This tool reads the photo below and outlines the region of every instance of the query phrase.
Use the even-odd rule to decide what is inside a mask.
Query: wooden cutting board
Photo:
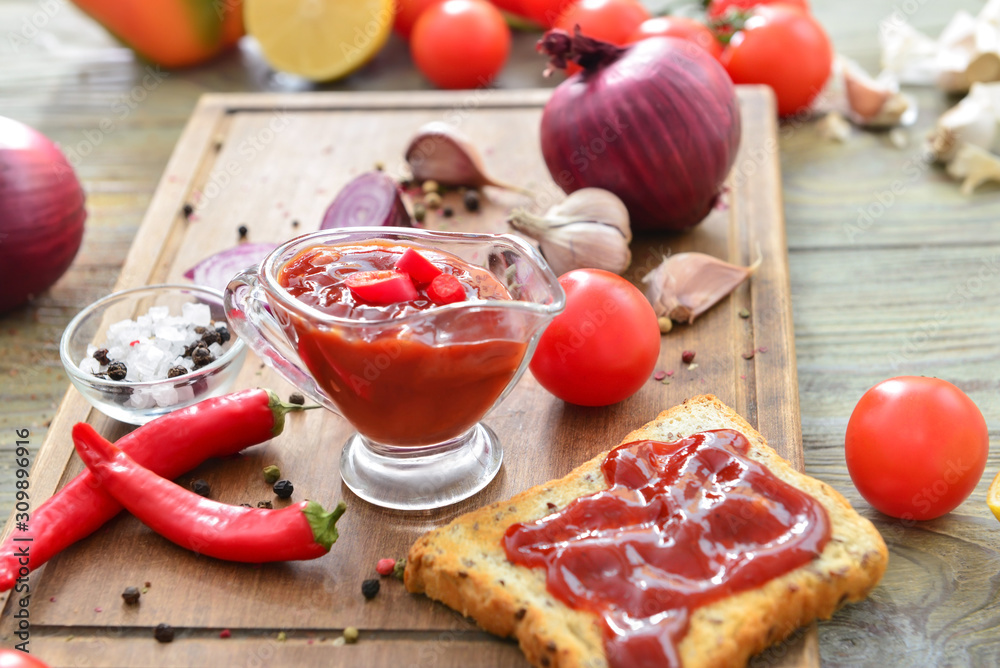
[[[339,525],[341,537],[329,555],[315,561],[252,567],[201,558],[159,538],[126,513],[31,576],[31,650],[54,666],[301,665],[525,666],[516,644],[483,634],[459,615],[386,579],[378,598],[366,603],[359,590],[380,557],[402,557],[419,534],[469,509],[501,499],[569,471],[667,408],[695,394],[712,393],[744,415],[784,457],[803,467],[788,271],[773,101],[767,88],[745,87],[739,90],[743,119],[743,142],[722,207],[688,234],[646,237],[633,243],[634,262],[626,277],[636,282],[667,254],[695,249],[747,266],[761,253],[764,262],[752,280],[690,326],[678,326],[663,338],[659,369],[669,374],[662,382],[651,379],[635,397],[600,410],[567,405],[545,392],[528,374],[486,421],[503,440],[506,461],[494,482],[472,499],[441,511],[410,515],[376,508],[356,498],[339,480],[339,450],[352,429],[339,417],[320,411],[291,416],[284,434],[236,459],[209,462],[179,482],[205,478],[219,501],[238,503],[274,498],[259,473],[264,465],[277,464],[296,487],[295,499],[310,498],[331,506],[344,498],[350,507]],[[197,107],[168,166],[122,272],[117,289],[159,282],[184,282],[183,272],[204,257],[237,243],[237,227],[247,225],[250,241],[279,241],[317,229],[324,210],[343,183],[378,163],[395,176],[406,174],[402,152],[414,131],[425,122],[442,119],[459,126],[481,148],[493,176],[531,189],[535,199],[488,188],[480,213],[466,213],[456,194],[446,199],[457,215],[428,217],[429,228],[503,232],[505,212],[518,205],[543,209],[564,197],[547,174],[537,141],[539,118],[549,90],[265,95],[206,95]],[[74,422],[89,421],[111,439],[120,437],[126,428],[96,412],[71,387],[37,457],[31,477],[34,502],[40,502],[82,469],[68,435]],[[773,649],[766,659],[790,665],[818,665],[815,629]],[[292,390],[250,355],[236,387],[268,386],[286,395]],[[138,607],[125,607],[119,595],[126,586],[150,584]],[[152,628],[166,622],[178,629],[178,639],[166,646],[153,641]],[[357,646],[331,646],[346,626],[359,627],[363,637]],[[11,639],[13,600],[4,595],[0,637]],[[697,352],[693,366],[680,362],[683,349]],[[197,210],[188,220],[181,213],[185,202]]]

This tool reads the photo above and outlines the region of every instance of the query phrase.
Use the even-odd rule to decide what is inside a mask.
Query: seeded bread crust
[[[544,668],[607,668],[599,618],[590,612],[573,610],[547,592],[544,571],[515,565],[507,560],[500,539],[512,523],[534,521],[565,507],[571,500],[608,488],[600,467],[606,451],[559,479],[530,489],[510,499],[470,512],[420,538],[410,549],[404,580],[409,592],[423,593],[474,619],[484,629],[500,636],[514,636],[531,665]],[[873,525],[855,512],[847,501],[827,484],[793,470],[744,419],[712,395],[700,395],[662,413],[653,421],[626,436],[621,443],[645,439],[671,441],[709,429],[732,428],[744,434],[751,443],[749,457],[767,466],[779,478],[813,496],[828,510],[833,536],[819,557],[806,565],[755,588],[699,608],[692,613],[689,630],[678,647],[684,667],[744,665],[751,656],[817,618],[829,618],[842,604],[862,600],[882,577],[889,559],[885,543]]]

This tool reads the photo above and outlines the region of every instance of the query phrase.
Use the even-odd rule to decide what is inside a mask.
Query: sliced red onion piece
[[[381,171],[373,171],[361,174],[345,185],[337,195],[325,213],[320,229],[339,228],[361,226],[388,226],[411,227],[413,223],[401,197],[398,184],[390,177]]]
[[[195,284],[218,289],[224,291],[231,279],[249,266],[259,263],[272,251],[277,248],[278,244],[263,242],[257,243],[243,243],[215,254],[204,259],[186,272],[184,276]]]

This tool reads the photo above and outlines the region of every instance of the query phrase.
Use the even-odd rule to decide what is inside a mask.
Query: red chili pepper
[[[117,445],[142,465],[165,477],[174,478],[194,468],[207,459],[232,455],[248,447],[264,442],[282,432],[286,412],[302,410],[301,406],[282,403],[276,394],[268,390],[253,389],[213,398],[167,414],[122,437]],[[67,547],[91,534],[121,511],[122,506],[102,488],[89,471],[84,471],[31,513],[27,531],[14,530],[0,546],[0,592],[11,589],[22,574],[19,559],[27,548],[30,555],[27,567],[33,571]]]
[[[427,294],[429,299],[436,304],[443,305],[454,303],[466,300],[466,295],[463,287],[460,281],[454,276],[450,274],[441,274],[432,280],[427,289]]]
[[[88,423],[79,423],[73,427],[73,438],[77,453],[106,491],[149,528],[178,545],[198,553],[224,560],[251,563],[314,559],[327,553],[338,537],[336,523],[347,508],[342,500],[332,512],[326,512],[317,502],[305,501],[277,510],[272,510],[231,505],[202,497],[139,465],[126,454],[102,437]]]

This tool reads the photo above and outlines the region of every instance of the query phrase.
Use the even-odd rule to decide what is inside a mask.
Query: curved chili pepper
[[[117,444],[140,464],[165,477],[174,478],[194,468],[209,458],[233,455],[246,448],[266,441],[283,432],[285,413],[304,409],[300,406],[283,403],[273,391],[254,388],[210,399],[164,415],[122,437]],[[19,578],[27,575],[21,568],[36,569],[67,547],[91,534],[121,511],[123,507],[104,490],[89,471],[85,470],[31,513],[27,531],[13,530],[0,547],[0,592],[11,589]],[[27,551],[27,565],[19,563]]]
[[[180,546],[205,555],[224,560],[251,563],[313,559],[326,554],[338,537],[336,523],[347,508],[342,500],[332,512],[326,512],[317,502],[305,501],[277,510],[230,505],[202,497],[139,465],[126,454],[102,437],[88,423],[79,423],[73,427],[73,439],[78,454],[101,485],[138,519],[155,532]]]

